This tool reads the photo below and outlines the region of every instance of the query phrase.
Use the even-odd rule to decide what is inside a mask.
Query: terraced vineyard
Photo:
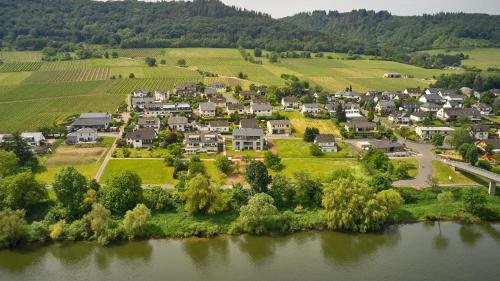
[[[34,72],[29,78],[25,80],[25,83],[50,83],[71,82],[86,81],[103,80],[107,80],[110,76],[111,68],[88,68],[90,69],[70,70],[46,71]]]
[[[84,69],[91,68],[91,65],[90,60],[73,60],[69,61],[46,62],[40,70],[43,71],[66,70],[79,70]]]
[[[35,71],[39,70],[43,63],[44,62],[8,62],[1,65],[0,66],[0,73],[13,72],[22,72]]]

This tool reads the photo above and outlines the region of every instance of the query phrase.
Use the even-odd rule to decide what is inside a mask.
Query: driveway
[[[424,187],[429,187],[428,180],[433,175],[432,162],[433,160],[437,160],[437,158],[433,151],[432,152],[433,146],[430,144],[423,144],[410,141],[398,137],[398,141],[404,144],[413,151],[417,153],[416,159],[418,160],[419,164],[419,171],[417,176],[413,179],[406,180],[402,180],[394,182],[394,186],[417,187],[426,188]]]

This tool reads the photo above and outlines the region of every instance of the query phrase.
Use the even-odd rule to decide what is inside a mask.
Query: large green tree
[[[186,202],[185,205],[185,210],[193,214],[215,214],[223,211],[226,207],[228,199],[227,200],[218,186],[211,184],[208,178],[200,174],[198,174],[187,182],[183,196]]]
[[[271,185],[268,194],[273,198],[275,206],[279,209],[284,209],[288,208],[292,206],[294,202],[295,191],[293,185],[287,177],[280,174],[273,177]]]
[[[129,210],[125,215],[123,222],[123,225],[126,233],[130,239],[143,236],[146,226],[148,222],[151,217],[151,213],[149,209],[143,204],[138,204],[133,210]]]
[[[2,206],[14,209],[26,209],[28,210],[47,199],[47,193],[43,185],[37,182],[34,176],[31,172],[22,172],[15,175],[4,178],[0,180],[0,200],[1,198],[0,206]]]
[[[123,171],[109,179],[106,184],[100,190],[100,202],[114,214],[121,215],[125,214],[125,212],[135,207],[138,203],[142,202],[143,197],[142,182],[141,178],[135,172],[129,171]]]
[[[260,161],[252,160],[248,165],[246,171],[245,177],[247,181],[251,186],[253,191],[256,193],[267,192],[268,186],[273,178],[268,174],[268,171],[264,163]]]
[[[259,235],[267,233],[275,228],[277,217],[279,213],[277,208],[274,206],[272,197],[264,193],[258,193],[251,197],[247,205],[241,207],[239,216],[235,224],[235,230]]]
[[[11,175],[15,173],[17,168],[18,168],[19,160],[14,152],[10,151],[0,150],[0,178],[5,177]]]
[[[25,210],[12,210],[8,208],[0,211],[0,248],[7,247],[12,247],[16,246],[24,235],[25,228],[27,224],[25,218]]]
[[[65,208],[70,212],[72,216],[76,217],[81,215],[85,210],[85,206],[83,202],[84,196],[88,190],[88,183],[86,178],[73,167],[66,167],[56,174],[53,184],[53,188],[58,200],[62,205]]]

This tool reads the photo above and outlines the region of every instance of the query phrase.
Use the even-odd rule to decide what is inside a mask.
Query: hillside
[[[217,0],[196,0],[192,2],[165,2],[117,1],[106,2],[85,0],[42,0],[36,1],[0,0],[0,41],[3,48],[11,47],[20,50],[40,50],[47,46],[71,50],[71,43],[82,43],[106,45],[125,48],[178,47],[201,47],[232,48],[240,46],[251,48],[259,47],[276,51],[297,50],[346,52],[351,50],[357,53],[394,57],[394,54],[436,48],[479,46],[500,46],[500,17],[480,14],[442,14],[406,17],[394,16],[386,12],[377,12],[362,10],[345,13],[319,11],[311,13],[303,13],[283,19],[273,19],[269,15],[228,6]]]

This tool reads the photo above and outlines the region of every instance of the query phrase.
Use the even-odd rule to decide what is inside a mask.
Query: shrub
[[[476,215],[480,212],[479,211],[485,207],[487,200],[487,196],[486,192],[483,187],[470,187],[464,189],[462,194],[462,198],[464,205],[465,210],[475,215]]]
[[[168,191],[160,187],[155,187],[150,189],[146,189],[143,193],[145,205],[150,209],[156,212],[159,212],[173,209],[175,204],[171,195]]]

